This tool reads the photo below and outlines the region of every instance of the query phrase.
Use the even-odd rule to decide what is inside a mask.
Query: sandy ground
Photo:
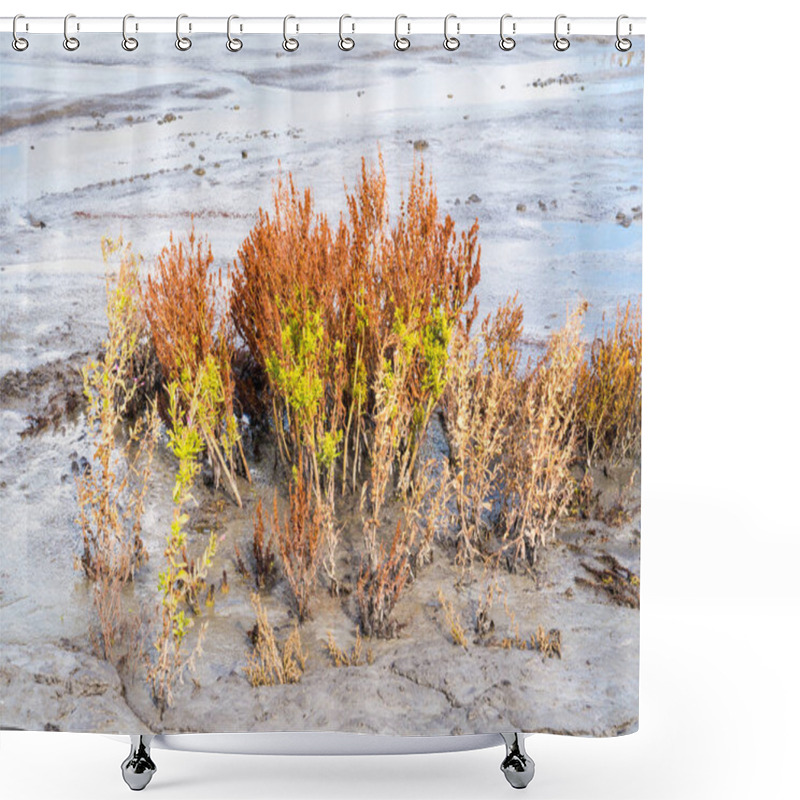
[[[204,488],[192,520],[192,547],[200,550],[211,523],[226,534],[211,578],[227,569],[232,589],[210,613],[203,658],[162,721],[136,675],[132,681],[93,656],[89,642],[90,595],[72,560],[79,547],[72,463],[90,457],[79,411],[79,367],[99,346],[104,330],[104,274],[98,245],[102,234],[123,232],[147,258],[162,248],[171,230],[187,230],[192,212],[224,266],[252,224],[257,206],[267,204],[278,161],[314,188],[319,208],[339,213],[343,181],[353,183],[361,156],[383,152],[394,201],[407,180],[415,156],[423,156],[438,185],[441,205],[462,227],[480,219],[483,271],[479,294],[485,312],[518,290],[525,309],[525,339],[533,352],[563,320],[566,307],[583,297],[590,301],[587,336],[617,303],[641,292],[641,51],[623,60],[606,41],[577,40],[565,55],[535,40],[520,42],[512,55],[467,38],[456,55],[415,43],[413,54],[397,54],[388,42],[364,40],[348,57],[309,46],[290,57],[267,47],[234,54],[199,46],[179,55],[168,37],[152,46],[158,57],[124,53],[113,36],[65,59],[58,41],[18,54],[2,53],[0,237],[0,495],[3,519],[0,576],[0,726],[25,729],[206,731],[331,730],[417,734],[486,732],[510,728],[601,735],[629,732],[637,727],[639,614],[574,581],[587,574],[581,565],[606,551],[639,574],[638,488],[624,497],[630,518],[614,528],[596,520],[565,524],[533,575],[501,575],[501,583],[522,637],[542,626],[562,631],[562,659],[474,644],[465,650],[452,644],[436,596],[440,586],[470,627],[483,585],[479,578],[458,585],[450,553],[440,547],[397,606],[400,638],[372,643],[374,664],[335,670],[322,647],[330,629],[342,647],[352,645],[355,625],[351,604],[321,595],[301,634],[310,659],[301,684],[252,690],[242,674],[253,619],[246,585],[232,566],[233,543],[246,544],[256,496],[272,497],[272,462],[254,463],[254,480],[242,512]],[[140,575],[139,600],[147,601],[158,571],[168,510],[169,459],[157,456],[161,487],[153,493],[143,534],[152,559]],[[291,624],[282,584],[267,599],[271,620],[284,636]],[[614,503],[628,475],[597,476],[603,506]],[[57,410],[55,423],[34,436],[20,436],[34,418]],[[498,635],[512,634],[512,624],[499,602],[492,612]],[[357,568],[352,553],[342,553],[342,574]]]

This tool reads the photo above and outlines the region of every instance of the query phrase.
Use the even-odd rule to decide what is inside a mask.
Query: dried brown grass
[[[307,655],[303,648],[298,627],[296,625],[283,643],[279,641],[272,626],[269,622],[268,615],[257,593],[252,593],[251,602],[256,615],[256,623],[249,633],[252,648],[243,671],[253,687],[295,683],[299,682],[305,670]]]
[[[638,455],[641,449],[642,400],[642,327],[641,302],[633,303],[630,299],[624,307],[618,306],[613,328],[605,328],[594,340],[591,346],[588,361],[583,365],[579,378],[580,420],[583,425],[586,455],[589,466],[597,457],[608,463],[617,464]]]

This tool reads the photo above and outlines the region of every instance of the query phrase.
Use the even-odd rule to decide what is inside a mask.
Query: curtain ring
[[[402,14],[395,17],[395,36],[394,47],[399,51],[403,51],[408,50],[411,44],[409,39],[404,37],[400,37],[399,32],[399,23],[400,19],[407,19],[406,15]],[[408,31],[410,32],[410,25],[407,24]]]
[[[176,19],[176,40],[175,45],[178,50],[182,51],[186,51],[190,49],[192,45],[192,41],[190,38],[182,36],[180,29],[181,20],[188,18],[188,14],[179,14]]]
[[[295,38],[290,38],[287,36],[289,20],[296,18],[292,15],[288,15],[284,18],[283,29],[283,41],[282,46],[285,51],[290,52],[296,51],[299,47],[299,41]]]
[[[70,52],[77,50],[80,45],[79,40],[75,37],[69,35],[68,26],[69,20],[75,18],[76,14],[67,14],[64,19],[64,36],[63,47]]]
[[[21,52],[27,49],[29,45],[28,40],[19,36],[17,32],[17,23],[19,19],[25,19],[24,15],[19,14],[13,17],[12,32],[13,37],[12,46],[17,52]]]
[[[443,44],[444,48],[451,52],[457,50],[460,46],[460,40],[456,37],[449,36],[448,31],[448,24],[450,19],[457,19],[456,14],[447,14],[444,20],[444,40]],[[458,34],[459,28],[459,23],[457,23],[456,31]]]
[[[568,18],[565,14],[560,14],[555,17],[554,28],[554,33],[555,37],[554,42],[554,48],[560,52],[566,51],[570,46],[569,40],[565,37],[560,37],[558,30],[559,20]],[[567,26],[567,35],[570,31],[570,24],[568,21]]]
[[[621,15],[617,18],[616,25],[616,39],[615,46],[618,51],[623,52],[629,51],[632,47],[632,43],[630,39],[620,37],[620,24],[623,19],[629,19],[627,15]],[[632,26],[628,22],[628,32],[630,36],[632,30]]]
[[[500,39],[499,46],[502,50],[507,51],[513,50],[516,44],[515,40],[511,37],[504,34],[504,24],[506,19],[512,19],[512,14],[505,14],[501,16],[500,23]],[[512,32],[515,32],[515,23],[512,23]]]
[[[122,41],[121,45],[124,50],[131,52],[137,49],[139,43],[137,39],[133,37],[129,37],[127,34],[127,21],[135,16],[131,14],[127,14],[123,16],[122,25]]]
[[[243,43],[241,39],[232,37],[231,30],[231,22],[235,19],[239,19],[238,15],[232,15],[228,17],[227,26],[227,38],[226,47],[231,52],[237,52],[242,49]]]
[[[351,37],[343,37],[343,23],[345,19],[353,19],[349,14],[343,14],[339,20],[339,40],[338,45],[341,50],[346,51],[353,50],[355,43]],[[351,27],[354,31],[354,26],[351,22]]]

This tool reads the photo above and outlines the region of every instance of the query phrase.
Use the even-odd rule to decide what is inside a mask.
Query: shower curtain
[[[0,462],[2,561],[0,583],[0,724],[3,728],[111,732],[339,731],[425,735],[521,731],[606,736],[633,732],[638,724],[641,364],[642,101],[644,42],[620,53],[612,36],[574,37],[567,51],[554,50],[552,37],[523,36],[506,52],[489,36],[465,36],[452,53],[435,37],[418,37],[403,51],[385,36],[357,35],[349,52],[329,37],[303,37],[293,53],[272,36],[247,37],[238,51],[207,35],[180,52],[169,34],[148,35],[129,53],[115,34],[86,34],[71,53],[57,36],[33,37],[26,51],[1,50]]]

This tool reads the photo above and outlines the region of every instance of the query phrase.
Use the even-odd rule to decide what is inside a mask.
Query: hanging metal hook
[[[190,49],[192,45],[192,39],[185,37],[181,34],[180,26],[181,20],[189,18],[187,14],[179,14],[176,19],[176,40],[175,45],[178,50],[182,51],[186,51]]]
[[[343,24],[345,19],[353,19],[349,14],[343,14],[339,20],[339,40],[338,45],[341,50],[346,51],[353,50],[355,43],[351,37],[344,37],[343,32]],[[354,30],[354,26],[351,22],[351,29]]]
[[[554,28],[554,48],[560,52],[566,51],[570,46],[569,40],[565,37],[561,37],[558,32],[559,22],[561,19],[565,19],[568,17],[564,14],[560,14],[555,17]],[[570,34],[570,24],[568,21],[567,26],[567,34]]]
[[[21,52],[27,49],[29,45],[28,40],[19,36],[17,32],[17,23],[19,19],[25,19],[24,15],[19,14],[13,17],[12,32],[13,37],[12,46],[16,51]]]
[[[70,19],[76,18],[76,14],[67,14],[64,19],[64,36],[63,47],[70,52],[77,50],[80,45],[79,40],[75,37],[69,35],[68,24]],[[76,31],[78,29],[76,25]]]
[[[133,37],[129,37],[127,33],[127,23],[129,19],[133,19],[135,15],[127,14],[123,16],[122,25],[122,42],[121,44],[122,48],[129,52],[136,50],[139,44],[137,39]]]
[[[630,39],[626,38],[622,38],[620,34],[621,26],[620,24],[623,19],[629,19],[628,15],[621,15],[617,17],[616,26],[616,39],[615,46],[618,51],[623,52],[629,51],[632,47],[632,43]],[[628,34],[630,35],[632,31],[632,26],[630,22],[628,24]]]
[[[444,20],[444,38],[443,47],[449,51],[456,51],[460,46],[460,41],[456,36],[451,37],[448,32],[449,19],[457,19],[456,14],[447,14]],[[460,32],[460,23],[456,22],[456,33]]]
[[[504,24],[507,19],[512,19],[512,14],[505,14],[501,16],[500,23],[500,39],[499,46],[502,50],[507,51],[513,50],[516,44],[515,40],[510,36],[506,36],[504,32]],[[512,22],[512,33],[516,33],[516,24]]]
[[[243,43],[241,39],[232,37],[231,26],[232,21],[240,18],[236,15],[232,15],[228,17],[227,26],[227,38],[226,47],[231,52],[237,52],[242,49]]]
[[[285,51],[292,52],[299,48],[299,41],[295,38],[288,38],[288,21],[296,18],[292,15],[288,15],[284,18],[283,29],[283,41],[282,46]]]
[[[400,37],[399,32],[399,21],[402,19],[407,19],[406,15],[401,14],[395,17],[395,36],[394,47],[399,51],[407,51],[411,44],[410,40],[404,37]],[[410,24],[407,23],[407,32],[410,33]]]

